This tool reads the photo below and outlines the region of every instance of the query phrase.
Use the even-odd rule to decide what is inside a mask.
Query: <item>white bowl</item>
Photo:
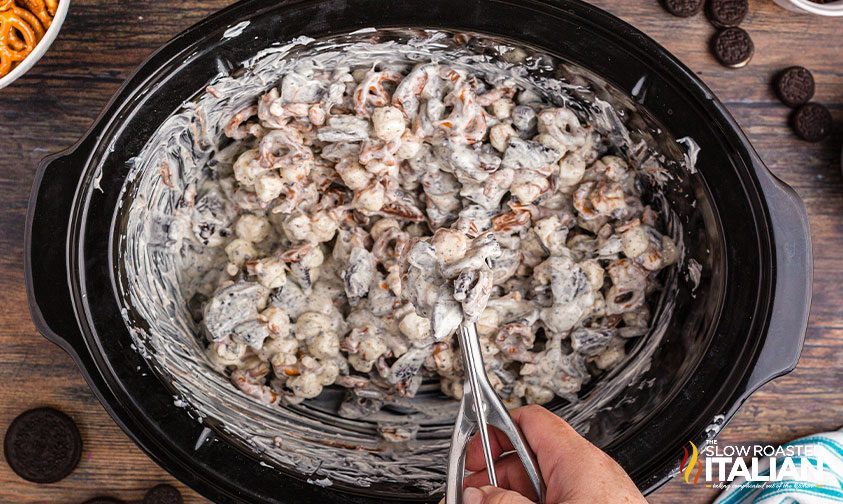
[[[843,16],[843,0],[839,0],[834,2],[823,4],[813,2],[809,0],[775,0],[776,3],[785,8],[792,11],[832,17],[839,16]]]
[[[49,28],[42,39],[28,56],[21,62],[9,73],[0,79],[0,90],[9,85],[23,75],[41,59],[56,38],[66,17],[71,0],[60,0],[57,11]]]

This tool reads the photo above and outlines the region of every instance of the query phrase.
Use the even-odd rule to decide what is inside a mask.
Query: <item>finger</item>
[[[466,459],[466,469],[470,471],[478,471],[486,468],[485,457],[483,453],[482,440],[477,432],[468,443]],[[511,441],[503,432],[498,429],[493,427],[489,427],[489,436],[494,460],[498,459],[502,453],[513,451],[514,447]],[[526,418],[534,416],[544,412],[557,422],[565,423],[560,418],[542,407],[533,405],[519,408],[509,411],[513,421],[523,429],[525,428],[520,425]]]
[[[498,487],[515,491],[531,499],[538,499],[531,482],[517,454],[510,453],[503,456],[495,462],[495,470],[497,479]],[[490,484],[486,470],[485,469],[466,476],[465,481],[465,487],[478,487],[489,486]]]
[[[531,450],[536,456],[543,474],[550,474],[561,459],[576,460],[578,451],[585,449],[596,449],[563,420],[545,408],[535,405],[531,405],[515,409],[510,412],[514,422],[520,427]],[[481,440],[475,435],[468,444],[466,458],[466,468],[471,471],[479,471],[486,468]],[[514,450],[510,440],[498,429],[490,429],[490,443],[495,460],[502,454]]]
[[[536,457],[541,473],[547,477],[559,470],[575,470],[571,463],[578,460],[587,453],[596,452],[603,454],[588,441],[577,433],[567,422],[541,406],[532,405],[520,408],[514,412],[513,418],[518,423],[529,446]],[[562,466],[565,460],[567,467]]]
[[[619,496],[623,496],[625,502],[646,502],[632,481],[620,465],[605,453],[576,432],[571,426],[546,409],[534,405],[519,409],[514,416],[522,429],[525,437],[536,455],[543,478],[548,487],[547,502],[567,501],[620,502]],[[593,474],[600,474],[604,477],[595,482]]]
[[[466,459],[466,469],[470,471],[478,471],[486,469],[485,457],[483,451],[482,439],[477,432],[469,442],[467,446]],[[488,431],[493,460],[497,460],[502,454],[513,449],[511,442],[501,431],[493,427],[489,427]]]
[[[463,498],[465,504],[534,504],[529,499],[515,492],[494,487],[487,486],[480,488],[469,488],[464,491]]]

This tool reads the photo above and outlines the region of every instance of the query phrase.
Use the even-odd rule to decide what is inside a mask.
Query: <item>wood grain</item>
[[[23,282],[23,228],[28,195],[36,162],[48,153],[70,146],[85,130],[133,68],[170,37],[231,2],[220,0],[161,2],[153,0],[74,0],[61,34],[46,56],[24,78],[0,93],[0,137],[5,140],[0,151],[0,300],[0,429],[22,410],[39,405],[53,405],[67,412],[79,423],[86,448],[76,473],[56,484],[40,486],[21,481],[0,461],[0,502],[81,502],[96,495],[111,495],[128,500],[140,499],[144,491],[159,482],[176,482],[129,441],[96,401],[68,356],[38,335],[29,318]],[[594,0],[596,4],[635,25],[676,54],[710,86],[738,120],[771,170],[796,189],[810,210],[815,256],[814,300],[806,343],[797,371],[770,384],[754,395],[720,436],[721,443],[777,443],[814,432],[840,428],[843,422],[843,179],[840,168],[843,110],[843,41],[841,21],[787,13],[768,0],[751,0],[751,12],[744,25],[754,38],[758,50],[750,66],[741,70],[726,70],[713,62],[706,45],[714,31],[701,15],[686,21],[668,16],[654,0]],[[769,81],[775,72],[792,63],[810,67],[817,81],[816,99],[830,107],[839,126],[834,139],[814,145],[796,140],[787,127],[788,110],[770,93]],[[709,502],[716,491],[672,481],[648,499],[653,503]],[[179,484],[190,504],[206,501]]]

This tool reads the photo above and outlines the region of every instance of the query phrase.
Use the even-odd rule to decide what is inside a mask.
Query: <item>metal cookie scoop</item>
[[[509,438],[529,477],[540,503],[544,502],[544,485],[534,456],[528,447],[521,431],[513,421],[506,408],[489,382],[486,374],[475,324],[462,324],[459,329],[459,338],[465,371],[464,391],[450,449],[446,493],[446,504],[461,504],[465,469],[465,462],[468,442],[473,434],[479,430],[481,438],[490,485],[497,486],[497,482],[489,436],[489,426],[494,426]]]

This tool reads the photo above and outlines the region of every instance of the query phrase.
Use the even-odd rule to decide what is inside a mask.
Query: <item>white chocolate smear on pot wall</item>
[[[226,39],[235,38],[241,35],[250,24],[250,21],[244,21],[237,24],[226,30],[223,35],[221,39]]]
[[[204,189],[215,186],[206,167],[234,161],[230,147],[227,152],[222,130],[234,114],[247,107],[277,83],[280,76],[302,65],[318,68],[334,68],[339,64],[362,68],[385,62],[405,64],[439,60],[477,74],[505,74],[520,86],[563,105],[577,102],[569,92],[575,87],[554,79],[532,80],[520,65],[505,65],[451,46],[451,39],[442,33],[429,33],[406,44],[365,42],[366,32],[353,39],[318,42],[305,38],[265,51],[248,62],[242,76],[221,76],[194,102],[188,103],[160,128],[135,161],[126,198],[131,200],[122,251],[126,282],[124,296],[131,308],[125,313],[137,346],[156,371],[167,379],[200,420],[209,419],[269,461],[310,476],[309,480],[318,485],[345,484],[364,488],[380,482],[400,482],[430,493],[442,488],[451,427],[459,403],[440,397],[437,383],[423,383],[415,397],[393,397],[387,408],[353,420],[335,415],[345,392],[329,386],[315,399],[282,406],[259,403],[232,386],[230,379],[216,370],[206,357],[204,337],[187,303],[202,285],[219,283],[229,259],[223,247],[207,247],[196,242],[189,212]],[[649,368],[650,359],[666,329],[661,313],[670,313],[676,277],[671,271],[659,296],[648,337],[639,338],[621,362],[602,376],[591,392],[559,410],[574,426],[580,426],[624,392],[627,386]],[[593,97],[591,106],[582,108],[596,128],[607,128],[605,135],[642,159],[655,159],[640,142],[635,145],[610,104]],[[674,238],[681,237],[681,225],[671,211],[664,218]],[[684,257],[682,242],[677,240],[679,258]]]
[[[693,174],[697,172],[696,166],[701,149],[694,139],[690,137],[684,137],[677,140],[677,143],[680,143],[685,148],[686,152],[684,156],[685,160],[685,166],[689,173]]]

